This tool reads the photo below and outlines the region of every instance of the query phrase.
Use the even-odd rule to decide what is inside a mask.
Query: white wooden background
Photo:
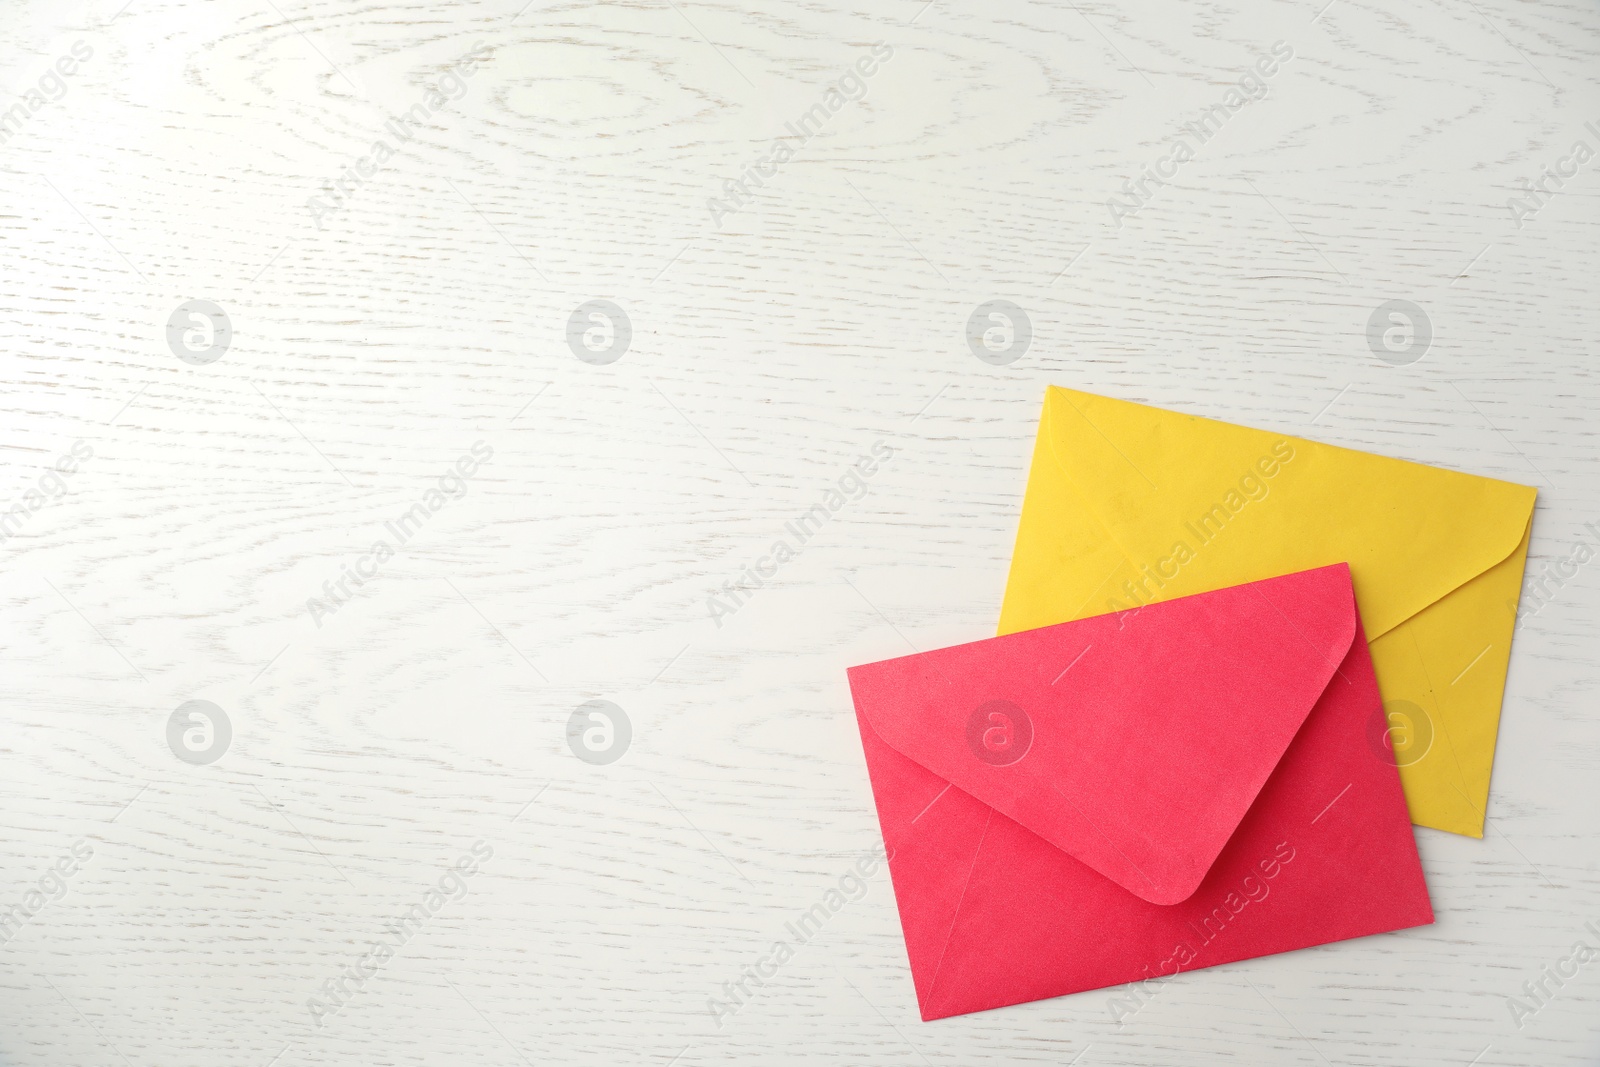
[[[1188,975],[1118,1028],[1101,992],[921,1024],[885,873],[720,1028],[707,1006],[878,840],[844,667],[993,633],[1043,387],[1059,383],[1541,486],[1530,569],[1567,554],[1600,514],[1594,428],[1600,161],[1587,164],[1519,228],[1505,202],[1600,125],[1600,11],[1571,0],[1264,0],[810,3],[331,0],[18,0],[0,12],[0,107],[21,99],[81,40],[93,55],[0,146],[3,511],[79,441],[94,454],[1,548],[0,908],[16,905],[79,840],[94,854],[0,952],[0,1065],[621,1064],[1579,1064],[1600,1061],[1599,961],[1517,1028],[1507,1002],[1600,920],[1598,561],[1583,567],[1517,635],[1485,841],[1419,831],[1437,925]],[[1151,202],[1117,229],[1105,204],[1280,38],[1296,55]],[[305,605],[478,440],[495,456],[355,600],[316,626]],[[879,440],[897,453],[796,561],[718,627],[706,598],[740,573]],[[706,206],[875,41],[895,50],[852,103],[718,230]],[[306,1003],[479,840],[494,856],[343,1009],[315,1026]],[[484,57],[466,90],[318,227],[306,203],[476,45]],[[1013,300],[1031,317],[1032,347],[1008,367],[978,360],[964,341],[968,314],[988,299]],[[630,349],[610,366],[579,361],[566,344],[567,316],[591,298],[616,301],[634,326]],[[233,723],[231,747],[210,766],[180,762],[166,742],[168,716],[189,699],[214,701]],[[166,345],[168,315],[195,298],[224,307],[235,335],[217,363],[181,363]],[[624,708],[634,737],[620,761],[593,767],[568,750],[567,717],[595,697]],[[1421,361],[1396,367],[1373,355],[1366,320],[1390,298],[1423,306],[1435,337]]]

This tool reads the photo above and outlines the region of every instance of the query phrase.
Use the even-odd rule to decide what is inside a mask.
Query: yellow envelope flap
[[[1081,592],[1102,585],[1072,618],[1342,562],[1349,562],[1367,639],[1375,639],[1514,553],[1527,527],[1537,493],[1533,488],[1053,386],[1046,396],[1013,570],[1016,580],[1027,555],[1047,552],[1073,574],[1070,587]],[[1060,600],[1052,596],[1057,617],[1042,620],[1025,602],[1035,598],[1009,584],[1002,629],[1060,621]],[[1086,530],[1082,513],[1072,522],[1057,522],[1072,505],[1090,510],[1102,531]],[[1124,556],[1100,542],[1102,532]]]

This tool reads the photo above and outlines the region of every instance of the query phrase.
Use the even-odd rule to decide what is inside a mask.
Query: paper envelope
[[[1112,985],[1157,979],[1185,971],[1434,921],[1395,764],[1367,730],[1381,703],[1344,564],[850,669],[849,678],[922,1017],[928,1020]]]
[[[1051,386],[1047,389],[998,631],[1008,633],[1347,560],[1386,707],[1387,726],[1414,823],[1481,838],[1500,710],[1535,498],[1531,488]]]

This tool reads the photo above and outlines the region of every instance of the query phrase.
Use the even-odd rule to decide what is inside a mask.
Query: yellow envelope
[[[1374,757],[1397,763],[1413,823],[1481,838],[1500,710],[1536,494],[1536,489],[1051,386],[1046,394],[998,630],[1005,634],[1347,561],[1386,709],[1368,731]],[[1294,640],[1293,620],[1286,620],[1284,640]]]

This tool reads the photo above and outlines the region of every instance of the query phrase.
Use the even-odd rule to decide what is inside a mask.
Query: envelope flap
[[[1536,495],[1534,488],[1051,386],[1041,419],[1039,446],[1125,554],[1135,588],[1108,587],[1105,594],[1131,606],[1139,599],[1162,599],[1342,560],[1352,565],[1360,613],[1371,641],[1505,559],[1517,548],[1527,527]],[[1027,624],[1061,620],[1059,606],[1053,616],[1035,617]]]
[[[1143,899],[1160,905],[1181,902],[1195,891],[1336,672],[1357,631],[1348,567],[1341,564],[1115,613],[853,668],[848,673],[859,717],[892,747]]]

